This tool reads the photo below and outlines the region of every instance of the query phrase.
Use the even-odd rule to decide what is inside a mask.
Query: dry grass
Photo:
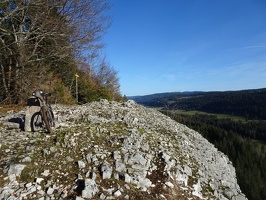
[[[0,107],[0,114],[5,114],[9,111],[13,111],[12,110],[16,112],[23,110],[25,107],[26,106],[11,105],[6,106]]]

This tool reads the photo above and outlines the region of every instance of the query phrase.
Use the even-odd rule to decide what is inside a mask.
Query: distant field
[[[229,118],[233,120],[238,120],[245,121],[247,120],[243,117],[236,116],[223,114],[217,114],[209,113],[200,111],[192,110],[194,111],[178,110],[171,110],[168,112],[172,112],[176,114],[191,115],[199,114],[206,115],[210,115],[215,116],[219,119],[222,119]]]
[[[228,118],[236,120],[246,121],[247,118],[249,121],[266,120],[266,88],[259,89],[250,90],[232,91],[225,91],[195,92],[184,92],[164,93],[142,96],[131,97],[137,103],[147,107],[150,107],[158,109],[163,107],[163,110],[167,109],[169,110],[182,109],[177,111],[181,114],[187,115],[202,114],[208,114],[223,113],[221,114],[216,114],[217,118]],[[198,112],[203,111],[205,112]]]

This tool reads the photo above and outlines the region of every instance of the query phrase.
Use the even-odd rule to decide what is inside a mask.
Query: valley
[[[158,109],[164,114],[198,132],[217,148],[228,156],[236,169],[238,182],[243,192],[247,195],[248,199],[261,200],[266,199],[266,174],[265,170],[266,162],[266,89],[217,92],[187,92],[165,93],[143,96],[129,97],[138,103],[148,107],[152,107]]]

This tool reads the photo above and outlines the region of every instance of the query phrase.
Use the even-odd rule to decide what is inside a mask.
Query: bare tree
[[[55,9],[48,1],[42,0],[37,0],[33,2],[29,1],[4,1],[5,5],[1,5],[0,43],[1,41],[0,49],[2,53],[1,56],[1,77],[5,93],[4,96],[10,101],[17,102],[21,99],[21,95],[25,93],[33,84],[44,80],[45,74],[49,69],[49,65],[53,58],[59,59],[69,57],[71,52],[70,43],[67,42],[67,37],[66,24],[63,25],[62,17],[60,18]]]
[[[67,23],[72,31],[71,37],[69,38],[75,53],[75,60],[79,66],[82,62],[84,68],[88,67],[90,71],[93,68],[92,63],[96,63],[95,59],[99,58],[99,51],[105,46],[100,42],[106,30],[111,26],[111,20],[109,16],[105,14],[109,9],[110,7],[107,0],[66,0],[64,5],[59,13],[67,19]]]
[[[105,60],[107,59],[105,58],[103,58],[101,62],[95,70],[94,75],[94,77],[98,85],[105,87],[111,94],[112,98],[114,98],[119,95],[120,95],[120,87],[119,80],[117,76],[117,71],[112,67],[111,67],[109,62]]]
[[[1,100],[7,100],[17,102],[25,97],[21,94],[24,94],[34,85],[38,85],[42,82],[47,81],[47,72],[54,71],[60,73],[62,65],[71,66],[78,66],[78,61],[83,60],[80,58],[90,56],[99,50],[102,46],[100,40],[105,30],[110,24],[104,13],[108,8],[107,0],[36,0],[32,1],[26,0],[22,1],[16,0],[6,0],[0,2],[0,79],[2,83],[1,94]],[[63,66],[62,70],[66,70]]]

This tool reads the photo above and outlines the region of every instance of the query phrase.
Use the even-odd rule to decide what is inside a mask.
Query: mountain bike
[[[32,102],[30,104],[35,106],[39,106],[40,108],[38,112],[36,112],[32,115],[31,122],[31,128],[33,132],[41,130],[45,128],[46,128],[47,132],[50,133],[52,132],[52,127],[56,126],[55,125],[54,119],[54,115],[50,104],[48,102],[48,96],[52,96],[51,95],[47,93],[45,94],[43,90],[39,89],[37,89],[32,93],[33,98],[30,98]]]

